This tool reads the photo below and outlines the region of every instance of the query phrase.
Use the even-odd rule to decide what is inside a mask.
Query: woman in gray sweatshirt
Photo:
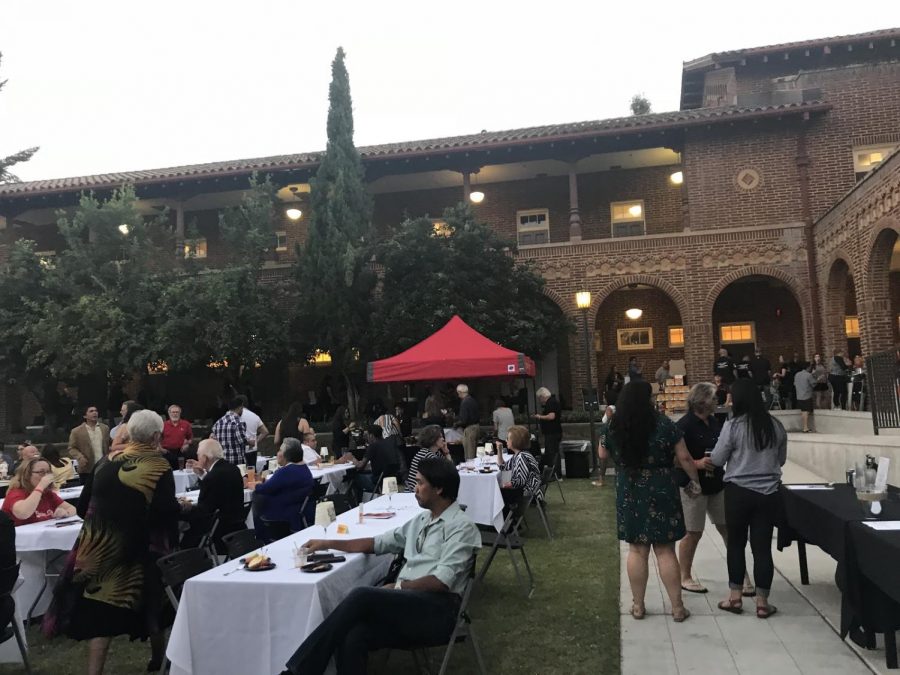
[[[734,418],[725,423],[711,457],[712,464],[725,467],[725,512],[727,532],[727,560],[730,596],[718,604],[719,609],[738,614],[742,612],[742,588],[746,567],[744,555],[748,534],[754,562],[754,579],[756,587],[757,618],[768,619],[777,609],[768,602],[774,570],[771,548],[773,530],[781,508],[781,468],[786,461],[787,437],[782,424],[768,413],[758,390],[750,380],[737,380],[733,386],[732,393]]]

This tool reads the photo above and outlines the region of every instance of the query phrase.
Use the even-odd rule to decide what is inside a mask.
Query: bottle
[[[358,510],[358,523],[363,525],[364,521],[364,509],[363,504],[361,501]]]
[[[8,464],[4,459],[0,461],[0,478],[5,479],[8,475]]]

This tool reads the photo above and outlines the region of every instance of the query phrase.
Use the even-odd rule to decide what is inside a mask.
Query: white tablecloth
[[[322,468],[312,468],[311,471],[313,478],[322,482],[326,481],[330,484],[326,494],[332,494],[340,491],[344,476],[349,467],[347,464],[336,464],[326,466]]]
[[[70,525],[63,527],[55,528],[55,519],[16,527],[16,551],[21,562],[20,573],[24,580],[23,584],[15,593],[16,604],[24,617],[39,593],[44,581],[46,561],[64,558],[66,552],[71,550],[81,530],[81,524]],[[38,616],[45,612],[50,600],[55,583],[55,578],[49,578],[47,587],[33,613]]]
[[[235,571],[240,565],[233,560],[186,582],[167,649],[173,675],[218,675],[222,673],[276,673],[282,671],[287,660],[300,644],[355,586],[375,584],[386,572],[392,557],[346,554],[346,562],[335,565],[333,570],[320,574],[304,574],[293,567],[293,547],[313,538],[351,538],[370,537],[402,525],[421,511],[412,494],[398,494],[392,500],[397,516],[387,520],[368,520],[362,525],[358,524],[358,511],[354,509],[338,516],[337,523],[348,524],[349,534],[337,536],[334,522],[327,530],[315,525],[269,546],[265,551],[277,565],[276,569],[264,572]],[[366,511],[387,510],[389,502],[386,496],[366,504]]]
[[[59,497],[65,501],[70,501],[76,499],[81,495],[84,486],[77,486],[70,488],[64,488],[58,491]],[[1,508],[5,499],[0,499],[0,506]]]
[[[185,469],[183,470],[177,470],[173,471],[175,486],[175,493],[181,493],[186,492],[197,485],[199,481],[199,477],[191,470]]]
[[[477,472],[471,473],[462,468],[460,472],[460,485],[457,503],[467,505],[466,513],[475,523],[489,525],[493,525],[499,532],[503,523],[503,501],[500,489],[500,471],[496,470],[489,474],[484,474]]]

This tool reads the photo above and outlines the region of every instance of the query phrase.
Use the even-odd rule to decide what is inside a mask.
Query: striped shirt
[[[544,499],[541,481],[540,469],[536,458],[529,451],[521,451],[514,454],[501,468],[511,472],[511,485],[515,488],[521,488],[529,493],[538,495],[539,499]]]
[[[246,439],[246,424],[234,413],[229,411],[218,420],[212,428],[211,437],[217,440],[223,448],[225,460],[235,465],[245,463]]]
[[[414,492],[416,485],[416,476],[419,463],[424,459],[430,457],[442,458],[445,456],[439,451],[433,451],[429,448],[421,448],[411,460],[405,486],[408,492]]]

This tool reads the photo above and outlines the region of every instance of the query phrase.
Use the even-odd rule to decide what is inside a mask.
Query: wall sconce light
[[[470,193],[469,198],[472,203],[479,204],[484,200],[485,196],[483,192],[479,191],[474,191]]]
[[[118,226],[118,228],[119,232],[123,235],[128,235],[130,230],[129,225],[125,223],[124,223]]]
[[[302,211],[297,208],[288,208],[285,212],[288,218],[294,221],[299,220],[302,216]]]
[[[590,308],[591,304],[591,293],[588,291],[581,291],[576,293],[576,304],[578,309],[585,310]]]
[[[683,171],[676,171],[670,175],[670,181],[675,185],[681,185],[684,180]]]
[[[643,313],[641,309],[637,308],[631,308],[627,309],[625,313],[627,318],[634,320],[640,319]]]

